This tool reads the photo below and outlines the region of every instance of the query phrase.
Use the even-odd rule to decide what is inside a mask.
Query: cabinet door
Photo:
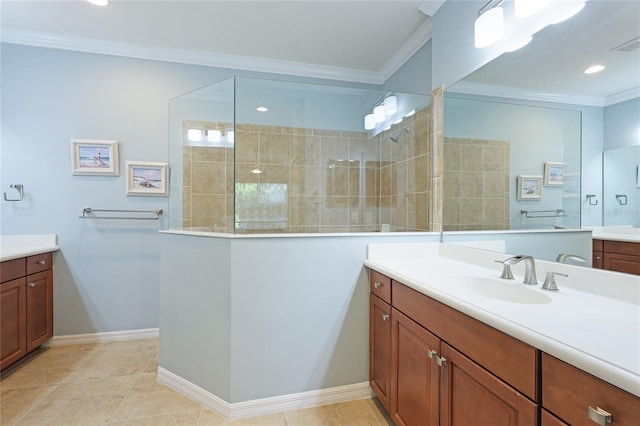
[[[429,358],[429,351],[439,352],[440,341],[437,337],[395,309],[392,309],[392,346],[391,363],[392,367],[391,380],[391,416],[396,426],[437,426],[439,421],[438,405],[439,397],[439,383],[440,369],[433,358]]]
[[[611,253],[605,252],[604,255],[603,269],[632,274],[640,275],[640,256],[637,256],[625,254]]]
[[[448,345],[444,341],[441,345],[442,355],[446,361],[442,372],[441,415],[440,422],[441,426],[461,426],[485,424],[495,426],[533,426],[538,424],[538,412],[537,405],[508,385]]]
[[[27,351],[25,328],[26,324],[26,309],[25,278],[21,278],[4,283],[0,287],[0,370],[11,364],[23,356]]]
[[[389,399],[391,376],[391,306],[376,296],[370,293],[370,356],[369,375],[370,385],[377,395],[381,403],[388,411],[390,410]]]
[[[46,270],[26,277],[27,284],[26,287],[26,329],[27,351],[31,351],[53,336],[53,321],[52,270]]]

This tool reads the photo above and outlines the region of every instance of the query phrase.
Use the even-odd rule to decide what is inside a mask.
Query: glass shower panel
[[[391,93],[373,90],[237,77],[206,88],[206,92],[213,92],[224,105],[214,109],[204,103],[199,120],[185,115],[171,119],[174,126],[182,123],[182,153],[172,144],[170,159],[182,154],[182,173],[173,182],[177,193],[183,192],[181,219],[170,221],[172,227],[228,233],[290,233],[367,232],[379,231],[384,223],[392,231],[429,231],[430,182],[431,110],[430,96],[393,93],[397,100],[397,110],[372,130],[364,130],[364,118]],[[187,134],[197,124],[220,140],[215,146],[208,140],[196,149]],[[185,110],[181,105],[187,103],[195,108],[194,98],[200,98],[194,93],[172,100],[172,111]],[[179,202],[170,205],[180,210]]]

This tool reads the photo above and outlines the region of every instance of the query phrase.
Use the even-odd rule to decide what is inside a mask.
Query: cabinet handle
[[[30,282],[29,284],[28,282],[28,287],[30,288],[34,288],[36,287],[36,283],[34,282]]]
[[[378,289],[381,288],[382,284],[379,282],[374,282],[374,288]]]
[[[596,260],[600,260],[603,258],[600,256],[596,256]]]
[[[602,426],[606,426],[607,423],[613,423],[613,415],[599,407],[593,408],[590,405],[588,408],[588,415],[589,419],[598,424]]]
[[[435,359],[438,366],[442,367],[446,366],[447,361],[446,358],[442,357],[440,357],[436,356]]]
[[[429,349],[427,352],[428,358],[432,359],[435,355],[437,359],[437,351]]]
[[[389,317],[390,318],[388,314],[382,314],[382,320],[385,321],[389,321]]]
[[[39,260],[37,263],[40,265],[45,265],[46,261],[44,260]]]

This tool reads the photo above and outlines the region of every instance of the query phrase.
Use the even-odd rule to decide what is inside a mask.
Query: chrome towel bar
[[[78,217],[81,219],[114,219],[119,220],[123,219],[132,220],[158,220],[163,213],[163,209],[149,210],[128,210],[106,209],[95,209],[88,207],[82,208],[82,215]],[[92,213],[104,213],[102,212],[113,213],[130,213],[144,216],[136,216],[132,215],[126,216],[93,216]],[[145,216],[143,215],[154,215],[154,217]]]
[[[521,210],[520,213],[525,215],[528,218],[545,218],[566,217],[568,216],[563,209],[557,209],[555,210]],[[554,214],[546,214],[548,213],[556,213]],[[529,215],[534,213],[534,216]]]

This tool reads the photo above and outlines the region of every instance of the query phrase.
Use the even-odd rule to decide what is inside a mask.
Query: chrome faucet
[[[503,275],[508,275],[504,273],[508,268],[508,274],[511,274],[509,266],[514,265],[521,261],[525,261],[525,266],[526,266],[524,279],[523,282],[525,284],[532,285],[536,285],[538,284],[536,275],[534,258],[530,256],[526,255],[517,255],[507,259],[502,262],[505,266],[505,270],[503,270]]]
[[[581,263],[586,263],[586,259],[582,257],[577,255],[561,253],[562,254],[557,255],[556,262],[561,263],[566,263],[567,260],[574,260]]]

